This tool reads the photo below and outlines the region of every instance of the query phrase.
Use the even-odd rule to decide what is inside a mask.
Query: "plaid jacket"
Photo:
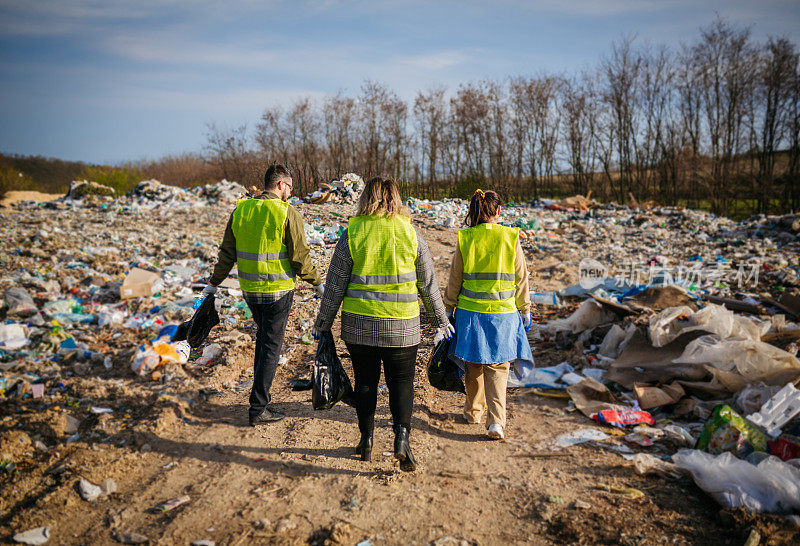
[[[342,312],[341,321],[341,337],[345,342],[363,345],[383,347],[405,347],[418,345],[421,340],[419,317],[408,319],[401,319],[365,316]],[[353,267],[353,261],[349,248],[347,231],[345,230],[335,248],[327,274],[324,294],[315,326],[321,332],[330,330],[344,297]],[[417,233],[418,249],[416,260],[417,288],[427,313],[439,327],[446,325],[448,321],[433,267],[433,263],[427,243],[415,227]]]

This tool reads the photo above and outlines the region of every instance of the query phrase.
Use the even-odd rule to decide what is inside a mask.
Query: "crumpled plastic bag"
[[[742,417],[727,405],[719,404],[714,409],[706,422],[694,447],[699,450],[707,451],[714,454],[725,452],[733,453],[741,457],[745,457],[754,451],[764,452],[767,448],[767,438],[761,430]]]
[[[686,306],[673,307],[664,310],[650,318],[649,327],[650,338],[654,347],[663,347],[684,333],[699,330],[718,335],[722,339],[749,340],[759,340],[769,327],[769,323],[759,324],[744,316],[736,315],[731,311],[719,305],[710,304],[696,312]]]
[[[38,312],[38,310],[31,296],[28,291],[21,287],[14,286],[4,290],[3,297],[8,307],[7,317],[28,317]]]
[[[800,361],[795,356],[772,345],[754,339],[736,340],[725,340],[717,335],[706,335],[698,338],[688,344],[681,356],[673,360],[674,363],[703,364],[708,364],[718,369],[729,372],[734,371],[741,375],[748,382],[762,381],[780,372],[790,370],[800,370]]]
[[[566,374],[574,371],[574,368],[565,361],[557,365],[544,368],[535,368],[533,364],[529,361],[522,361],[518,360],[510,372],[507,384],[508,388],[530,387],[541,388],[565,389],[568,385],[559,380]]]
[[[761,407],[781,389],[782,385],[765,385],[762,381],[748,386],[742,390],[735,396],[734,403],[736,409],[744,416],[748,416],[759,411]]]
[[[673,463],[691,472],[695,483],[721,505],[727,507],[737,507],[742,506],[753,512],[760,513],[765,512],[783,514],[800,513],[800,470],[771,456],[760,462],[757,466],[737,458],[730,453],[724,453],[716,456],[697,450],[682,449],[672,456]]]
[[[449,358],[449,352],[451,341],[447,339],[442,339],[436,346],[433,352],[427,367],[427,373],[430,384],[438,390],[449,391],[464,393],[465,388],[458,365]]]
[[[220,320],[215,307],[215,299],[213,294],[209,294],[203,301],[190,320],[179,325],[175,334],[172,338],[172,341],[181,341],[186,340],[192,348],[196,348],[200,346],[206,338],[213,327],[219,324]]]
[[[27,330],[22,324],[2,324],[0,327],[0,347],[9,350],[13,350],[21,348],[31,342],[27,334]]]
[[[338,402],[342,401],[351,406],[355,405],[354,392],[349,378],[342,365],[337,353],[332,332],[321,332],[312,373],[312,405],[315,410],[329,409]]]

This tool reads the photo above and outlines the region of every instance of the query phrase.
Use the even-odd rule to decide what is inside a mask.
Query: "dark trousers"
[[[263,303],[246,302],[253,315],[257,330],[254,364],[254,381],[249,401],[250,405],[249,412],[250,418],[258,417],[270,402],[271,397],[269,392],[277,369],[284,338],[285,330],[293,299],[294,290],[275,301]]]
[[[373,430],[374,417],[377,401],[377,391],[382,361],[389,394],[390,408],[394,425],[404,425],[410,430],[413,400],[413,384],[417,350],[418,346],[404,347],[400,348],[378,347],[346,343],[351,357],[354,371],[356,407],[361,434],[371,434]]]

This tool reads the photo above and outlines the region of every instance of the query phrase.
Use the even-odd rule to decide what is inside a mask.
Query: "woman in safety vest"
[[[360,197],[356,216],[350,218],[347,230],[342,234],[333,254],[327,276],[326,287],[315,326],[316,333],[330,331],[338,309],[342,304],[341,335],[348,348],[354,369],[356,408],[361,437],[355,451],[365,461],[370,461],[373,443],[374,416],[382,361],[389,394],[389,402],[395,433],[394,452],[402,470],[413,471],[417,466],[409,445],[413,396],[413,382],[418,344],[421,340],[417,293],[421,296],[427,312],[437,324],[436,340],[452,336],[453,328],[448,321],[434,273],[433,263],[426,242],[412,225],[402,205],[398,189],[394,181],[377,177],[368,181]]]
[[[456,336],[450,347],[451,354],[465,369],[466,402],[464,416],[469,424],[479,424],[486,413],[488,437],[502,440],[506,421],[506,393],[510,364],[518,360],[533,361],[526,333],[531,323],[527,265],[519,239],[519,229],[498,225],[501,202],[497,192],[477,189],[472,197],[465,223],[468,227],[458,231],[458,245],[452,261],[449,280],[444,299],[448,313],[455,311]]]

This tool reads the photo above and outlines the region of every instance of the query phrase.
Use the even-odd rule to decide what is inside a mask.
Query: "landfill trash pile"
[[[569,314],[534,326],[529,335],[540,366],[514,382],[516,386],[562,390],[570,397],[570,407],[601,424],[626,429],[619,442],[603,442],[628,460],[646,453],[670,462],[692,475],[696,483],[723,506],[800,517],[800,392],[794,386],[800,384],[800,308],[797,287],[798,235],[783,236],[773,241],[763,234],[764,224],[747,221],[738,224],[689,211],[664,211],[640,219],[634,216],[620,224],[639,227],[630,231],[627,245],[641,252],[649,246],[651,254],[642,256],[650,270],[646,276],[624,278],[607,274],[558,290],[558,303],[569,309]],[[669,261],[688,255],[699,263],[714,263],[705,280],[669,265]],[[738,262],[758,264],[746,281],[725,268],[731,256]],[[601,265],[624,253],[624,249],[588,245]],[[554,346],[567,358],[553,367],[554,352],[540,350]],[[667,254],[665,245],[679,243],[684,236],[688,244]],[[688,219],[693,220],[682,233],[677,229]],[[642,236],[641,246],[630,244]],[[649,245],[647,239],[661,231]]]
[[[228,216],[246,188],[226,181],[188,190],[145,181],[127,196],[75,194],[54,203],[22,204],[0,214],[0,484],[2,488],[0,537],[69,544],[64,528],[89,533],[86,542],[135,541],[231,542],[231,537],[305,539],[320,530],[276,507],[317,498],[301,510],[338,510],[355,519],[371,487],[401,487],[405,494],[427,496],[480,484],[515,510],[536,511],[540,516],[504,522],[555,541],[620,542],[620,528],[632,533],[626,512],[634,508],[656,522],[644,533],[655,541],[674,521],[685,520],[698,529],[680,528],[692,542],[721,531],[701,499],[686,517],[674,517],[697,492],[690,479],[723,505],[791,517],[800,455],[797,382],[799,375],[798,239],[772,236],[779,223],[737,222],[692,210],[598,204],[587,197],[503,206],[501,222],[519,227],[529,267],[536,322],[529,335],[536,363],[510,392],[510,433],[490,472],[446,465],[466,455],[485,457],[485,443],[464,440],[471,432],[452,417],[462,412],[459,390],[438,395],[419,368],[415,382],[415,440],[425,464],[413,479],[398,477],[390,455],[368,470],[347,459],[342,443],[357,435],[354,413],[338,404],[324,418],[312,413],[310,393],[291,390],[309,379],[316,348],[311,332],[319,301],[309,285],[299,281],[275,386],[278,400],[289,399],[285,429],[252,436],[241,425],[252,381],[254,325],[233,273],[211,301],[197,297],[211,271]],[[355,206],[361,178],[348,176],[348,183],[325,190],[326,200],[317,204],[291,198],[304,218],[313,261],[323,272]],[[404,202],[431,248],[440,287],[445,284],[456,237],[468,207],[465,199],[422,200],[410,197]],[[220,323],[197,337],[189,322],[206,302]],[[251,491],[258,508],[243,508],[223,490]],[[607,273],[587,280],[580,270],[583,258],[593,258]],[[429,542],[429,535],[408,537],[398,524],[390,542]],[[163,535],[164,525],[189,525],[193,535]],[[352,375],[346,350],[333,331],[343,366]],[[374,520],[381,499],[374,495],[364,516]],[[420,350],[419,362],[427,362],[431,346],[428,335]],[[601,479],[590,472],[598,463],[610,469]],[[245,485],[235,480],[260,472],[258,481]],[[458,519],[448,512],[437,525],[447,527]],[[756,279],[751,266],[737,279],[740,265],[758,263]],[[455,508],[459,514],[470,501],[466,491]],[[159,514],[192,513],[166,522]],[[757,525],[779,525],[762,513]],[[610,523],[605,531],[597,526],[601,514]],[[577,474],[588,488],[564,476]],[[295,495],[301,486],[318,488]],[[317,500],[335,498],[335,507]],[[643,480],[662,480],[653,488]]]
[[[318,189],[304,197],[304,201],[308,203],[318,204],[329,203],[354,203],[364,187],[364,181],[360,176],[354,173],[347,173],[338,180],[331,180],[330,183],[322,184]]]

